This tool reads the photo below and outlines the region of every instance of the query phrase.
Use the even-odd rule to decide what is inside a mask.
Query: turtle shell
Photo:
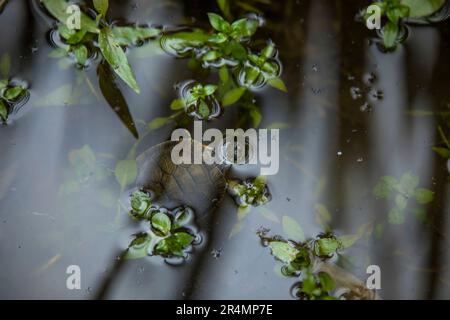
[[[219,165],[197,164],[174,164],[171,158],[171,153],[174,146],[179,143],[176,141],[167,141],[150,148],[137,157],[138,174],[136,179],[137,187],[146,190],[150,190],[154,192],[159,201],[169,200],[171,205],[187,205],[193,208],[202,215],[208,211],[222,200],[225,194],[226,188],[226,180],[224,176],[224,169]],[[194,141],[192,140],[193,143],[200,143]]]

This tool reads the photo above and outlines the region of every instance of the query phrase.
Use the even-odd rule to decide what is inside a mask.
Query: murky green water
[[[125,261],[120,257],[136,233],[143,231],[143,224],[132,220],[119,201],[127,198],[130,185],[121,186],[116,177],[118,163],[170,138],[175,121],[149,132],[148,125],[154,118],[171,116],[169,107],[183,81],[209,79],[203,73],[187,68],[187,59],[178,59],[163,52],[157,39],[126,51],[141,92],[136,94],[122,82],[118,84],[129,107],[129,115],[122,109],[113,110],[101,95],[96,68],[100,58],[93,59],[90,68],[78,69],[70,58],[52,58],[51,31],[55,22],[36,1],[15,0],[7,2],[0,16],[0,58],[9,57],[11,64],[3,63],[2,78],[9,77],[28,84],[29,94],[7,124],[0,127],[0,298],[128,299],[293,299],[291,288],[298,280],[280,275],[280,265],[262,244],[257,232],[267,227],[269,234],[293,239],[300,226],[306,238],[314,238],[329,226],[335,235],[358,235],[358,241],[332,261],[364,282],[369,264],[381,267],[381,289],[377,292],[383,299],[444,299],[450,296],[448,196],[448,162],[431,148],[446,147],[438,128],[448,134],[450,31],[447,20],[434,25],[408,25],[408,39],[393,52],[385,53],[378,48],[376,34],[354,18],[367,1],[243,1],[233,9],[236,16],[250,11],[241,3],[255,5],[265,22],[252,39],[260,45],[270,38],[276,45],[288,94],[268,86],[255,91],[255,102],[263,116],[259,128],[280,127],[280,169],[278,174],[266,177],[272,201],[240,214],[232,198],[226,195],[219,206],[197,222],[199,239],[184,263],[170,263],[157,256]],[[149,24],[171,30],[184,26],[209,29],[207,12],[220,12],[215,1],[110,1],[109,21]],[[203,126],[211,128],[252,127],[252,118],[246,119],[247,110],[234,105],[225,108],[223,114]],[[401,185],[413,180],[410,192],[390,190],[388,199],[381,199],[375,188],[383,176],[392,176]],[[81,290],[67,290],[68,265],[78,265],[81,269]],[[226,175],[239,179],[258,176],[258,167],[234,166]],[[419,192],[426,190],[433,191],[432,201],[420,198]],[[191,119],[179,125],[192,129]]]

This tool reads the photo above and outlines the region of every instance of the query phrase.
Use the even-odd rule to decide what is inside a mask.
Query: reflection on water
[[[266,178],[272,201],[239,211],[232,197],[225,197],[219,206],[197,221],[202,240],[195,243],[184,264],[167,264],[163,258],[153,256],[135,260],[122,260],[124,251],[145,225],[130,217],[123,205],[132,185],[128,173],[133,171],[133,159],[149,148],[168,139],[178,116],[171,118],[161,126],[148,127],[153,119],[171,116],[170,105],[177,96],[174,84],[187,79],[208,83],[206,76],[187,59],[178,59],[164,53],[155,40],[126,52],[141,89],[139,96],[121,82],[115,83],[128,110],[111,108],[103,96],[105,89],[99,81],[96,68],[76,69],[70,57],[53,58],[48,33],[55,24],[34,1],[9,1],[0,16],[0,39],[4,39],[0,54],[12,57],[9,75],[29,83],[29,99],[8,125],[1,126],[0,185],[0,298],[129,298],[133,299],[204,298],[245,298],[292,299],[290,290],[297,280],[281,276],[279,266],[256,234],[264,231],[300,242],[330,230],[338,236],[354,236],[355,243],[332,261],[337,266],[361,280],[367,279],[366,266],[377,265],[381,267],[382,289],[377,293],[384,299],[448,298],[450,291],[448,285],[449,241],[447,160],[432,150],[434,146],[446,147],[438,128],[448,134],[447,118],[433,115],[445,115],[450,98],[447,89],[450,72],[446,67],[449,54],[447,20],[435,25],[409,25],[409,38],[392,53],[382,53],[376,44],[377,35],[355,20],[355,14],[368,3],[364,1],[286,1],[283,8],[250,1],[264,18],[264,23],[254,36],[257,55],[273,41],[277,46],[264,62],[255,58],[250,68],[261,70],[267,61],[283,62],[282,76],[289,93],[266,86],[243,97],[250,107],[226,106],[224,114],[206,125],[221,129],[257,125],[263,128],[280,128],[280,169],[278,174]],[[217,6],[197,1],[162,1],[111,1],[110,16],[112,20],[164,26],[163,31],[184,26],[209,30],[208,12],[218,12]],[[66,285],[66,267],[79,264],[82,272],[81,290],[67,290]],[[245,165],[231,168],[226,175],[240,182],[259,175],[257,168]],[[247,11],[238,6],[229,15],[241,16]],[[192,118],[177,123],[190,129]],[[282,72],[275,67],[274,76]]]

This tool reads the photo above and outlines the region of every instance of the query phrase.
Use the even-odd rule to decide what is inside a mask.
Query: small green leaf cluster
[[[107,14],[109,3],[107,0],[94,0],[93,2],[96,13],[95,20],[82,11],[81,16],[81,22],[80,29],[71,29],[67,24],[69,16],[66,10],[70,3],[64,0],[42,0],[42,2],[51,15],[59,20],[57,31],[65,46],[59,49],[59,53],[52,55],[58,57],[62,55],[68,54],[74,57],[78,64],[82,67],[86,67],[89,59],[90,53],[99,52],[114,71],[127,85],[137,93],[139,93],[140,89],[125,53],[122,47],[137,45],[148,39],[156,37],[160,34],[160,30],[155,28],[148,27],[128,26],[110,26],[105,19]]]
[[[12,105],[20,99],[27,92],[27,88],[22,85],[18,84],[17,85],[6,79],[2,79],[4,80],[0,80],[0,122],[6,122],[11,111]]]
[[[381,199],[393,198],[395,203],[393,208],[389,211],[388,219],[391,224],[402,224],[405,220],[405,215],[409,203],[411,199],[414,199],[417,204],[424,205],[433,201],[434,197],[434,192],[428,189],[422,188],[418,188],[420,181],[419,177],[407,172],[398,180],[391,176],[382,176],[373,189],[373,194],[376,198]]]
[[[214,108],[217,104],[214,94],[217,89],[217,86],[212,84],[202,85],[201,83],[197,83],[187,90],[186,95],[183,99],[183,104],[188,114],[193,114],[200,120],[209,120],[211,116],[215,115],[218,112],[215,112]]]
[[[131,215],[138,220],[143,220],[149,222],[149,231],[138,233],[130,244],[124,256],[125,259],[136,259],[151,255],[157,255],[165,258],[178,257],[184,258],[187,254],[186,250],[192,245],[196,237],[193,231],[188,227],[188,223],[192,221],[194,213],[192,209],[188,207],[178,207],[172,211],[165,208],[152,205],[152,195],[143,191],[135,191],[131,196],[130,202],[131,206]]]
[[[251,206],[256,206],[263,205],[267,203],[271,200],[271,195],[265,180],[263,177],[258,177],[256,178],[250,178],[246,180],[242,181],[238,180],[232,180],[228,181],[228,191],[230,195],[234,198],[236,203],[241,207],[245,208]]]
[[[385,49],[389,50],[393,50],[400,41],[400,35],[402,24],[409,18],[421,18],[429,16],[441,9],[446,0],[385,0],[383,1],[377,1],[372,4],[380,7],[380,13],[384,16],[386,21],[383,26],[381,32]],[[373,13],[368,10],[368,7],[364,12],[364,21],[370,18]]]
[[[298,298],[312,300],[325,299],[336,299],[330,294],[335,288],[335,282],[330,275],[324,272],[313,272],[313,261],[317,259],[325,260],[329,259],[340,250],[346,246],[331,233],[319,235],[316,239],[302,242],[287,241],[278,236],[271,238],[261,236],[263,241],[271,250],[271,254],[279,261],[283,263],[281,270],[283,276],[298,277],[301,281],[296,285],[295,292]]]

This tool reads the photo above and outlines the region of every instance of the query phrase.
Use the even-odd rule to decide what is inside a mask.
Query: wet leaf
[[[117,162],[115,169],[115,177],[121,188],[121,190],[124,190],[127,186],[135,181],[137,174],[137,170],[136,161],[134,160],[128,159],[130,160],[122,160]]]
[[[279,260],[285,263],[290,263],[295,260],[296,257],[299,252],[300,251],[289,244],[290,243],[279,241],[272,241],[268,244],[271,250],[272,255],[278,259]]]
[[[78,45],[73,48],[74,54],[78,63],[84,66],[86,63],[88,56],[88,51],[85,45]]]
[[[109,2],[109,0],[93,0],[93,4],[96,11],[104,17],[105,17],[108,10]]]
[[[314,207],[315,209],[315,213],[316,223],[322,227],[322,228],[327,229],[332,219],[331,215],[325,205],[321,204],[322,203],[316,203]]]
[[[109,67],[106,64],[102,63],[98,65],[97,72],[99,79],[99,83],[100,89],[105,99],[124,125],[125,125],[135,138],[138,138],[138,133],[134,123],[134,121],[130,112],[128,106],[122,93],[116,84],[116,80],[114,76]]]
[[[170,107],[173,110],[177,110],[184,109],[185,107],[185,105],[182,99],[174,99],[171,104]]]
[[[41,0],[44,5],[49,12],[57,19],[62,23],[66,24],[70,15],[66,11],[67,7],[72,4],[64,0]],[[85,14],[86,13],[81,12],[81,29],[93,33],[99,33],[99,30],[95,21]]]
[[[319,281],[323,290],[329,292],[327,291],[332,291],[335,287],[335,283],[333,279],[328,273],[324,272],[320,272],[318,275]]]
[[[169,217],[165,214],[161,212],[158,212],[152,216],[151,220],[153,228],[161,232],[164,236],[169,234],[169,233],[171,229],[171,221]]]
[[[140,89],[137,83],[134,75],[125,53],[115,39],[110,28],[106,27],[100,31],[99,38],[99,45],[102,53],[104,57],[108,63],[120,78],[131,88],[137,93],[140,93]]]
[[[16,87],[11,87],[5,90],[5,91],[3,94],[4,98],[10,101],[14,101],[22,95],[26,90],[26,89],[20,86],[14,86]]]
[[[445,3],[445,0],[401,0],[401,3],[409,7],[410,8],[410,12],[409,13],[410,17],[425,17],[430,15],[436,12],[442,8]]]
[[[400,180],[399,185],[400,190],[405,193],[409,195],[412,195],[415,189],[418,185],[420,180],[419,177],[414,175],[409,172],[404,174],[403,174]]]
[[[289,239],[297,242],[301,242],[305,241],[305,238],[304,233],[302,229],[298,223],[295,220],[288,216],[283,216],[282,219],[282,223],[283,231],[287,236]]]
[[[233,32],[232,35],[234,38],[241,37],[249,37],[253,35],[256,31],[259,25],[259,22],[255,19],[242,18],[232,23],[231,27]]]
[[[399,224],[403,224],[405,220],[405,215],[404,211],[398,209],[398,208],[395,207],[391,209],[388,215],[388,220],[390,224],[399,225]]]
[[[5,121],[7,120],[8,114],[8,110],[6,104],[2,101],[4,100],[0,100],[0,120]]]
[[[122,46],[136,45],[143,41],[159,36],[161,34],[161,30],[155,28],[147,27],[142,27],[120,26],[116,26],[112,28],[112,33],[117,43]]]
[[[211,26],[218,31],[222,32],[227,33],[229,32],[231,28],[230,24],[219,15],[218,15],[214,13],[207,13]]]
[[[155,118],[150,122],[148,126],[150,130],[155,130],[160,128],[167,124],[172,119],[169,117],[159,117]]]
[[[394,177],[388,176],[383,176],[375,186],[373,190],[373,192],[374,196],[380,199],[383,199],[388,197],[396,186],[397,186],[397,181]]]
[[[10,72],[11,66],[11,58],[9,54],[6,53],[2,55],[0,61],[0,73],[4,78],[8,78]]]
[[[77,176],[83,179],[87,178],[92,175],[95,170],[96,164],[96,157],[93,151],[89,145],[85,145],[79,149],[75,149],[70,151],[68,157],[70,163],[75,170]]]
[[[420,189],[415,190],[414,195],[415,198],[418,203],[422,204],[426,204],[432,202],[434,199],[434,192],[433,192],[430,190],[422,188],[418,188]]]
[[[442,157],[446,159],[449,159],[450,157],[450,149],[441,147],[433,147],[432,150],[434,151]]]
[[[227,92],[224,96],[222,100],[223,107],[224,106],[228,106],[233,104],[237,102],[242,97],[246,90],[246,88],[244,87],[238,87]]]
[[[232,18],[231,17],[230,6],[230,0],[217,0],[217,3],[224,16],[228,19]]]
[[[388,49],[394,49],[397,43],[398,32],[399,32],[398,24],[388,21],[383,28],[383,36],[384,46]]]
[[[152,240],[150,235],[146,233],[145,233],[137,235],[137,236],[130,244],[123,258],[127,260],[134,259],[139,259],[148,256],[148,251]]]
[[[314,248],[315,252],[318,256],[329,256],[333,254],[339,249],[341,248],[341,244],[339,240],[333,237],[328,237],[330,238],[321,238],[316,240]]]
[[[275,77],[273,78],[268,79],[268,84],[273,87],[284,92],[287,92],[287,89],[282,79],[278,77]]]
[[[131,196],[130,204],[133,211],[135,213],[139,215],[142,215],[146,213],[151,204],[151,200],[149,196],[145,193],[140,191],[135,191]]]
[[[158,242],[155,248],[155,254],[171,255],[183,257],[184,255],[183,250],[193,242],[194,238],[193,236],[185,232],[178,232]]]
[[[395,199],[395,202],[396,206],[399,210],[403,210],[405,209],[407,205],[407,201],[406,197],[400,194],[398,194]]]

